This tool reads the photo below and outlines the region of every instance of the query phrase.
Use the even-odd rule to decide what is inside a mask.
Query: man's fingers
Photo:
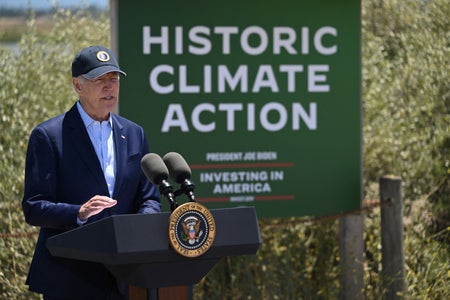
[[[93,197],[80,208],[79,214],[78,214],[80,219],[82,220],[86,219],[91,216],[99,213],[106,208],[107,208],[111,207],[117,204],[117,201],[109,197],[97,195]]]
[[[117,204],[117,201],[109,197],[105,196],[101,196],[97,195],[92,198],[91,199],[93,205],[98,206],[109,207],[113,206]]]
[[[117,204],[117,201],[112,199],[108,200],[101,200],[95,203],[96,205],[105,207],[109,207],[113,206]]]

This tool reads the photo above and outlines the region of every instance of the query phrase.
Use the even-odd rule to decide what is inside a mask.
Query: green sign
[[[361,159],[360,2],[355,0],[340,1],[330,0],[303,1],[299,0],[271,0],[221,1],[217,0],[179,1],[162,0],[142,1],[121,0],[118,4],[118,33],[120,66],[129,74],[121,81],[120,114],[142,125],[146,131],[152,151],[162,156],[168,152],[179,152],[191,167],[197,201],[211,208],[251,205],[256,207],[259,216],[266,217],[330,215],[359,208],[361,196]],[[186,198],[179,196],[178,202],[185,202]]]

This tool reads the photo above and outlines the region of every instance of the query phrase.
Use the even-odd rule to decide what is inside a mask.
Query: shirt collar
[[[88,127],[96,121],[89,116],[85,111],[78,100],[76,104],[77,106],[78,112],[79,112],[83,122],[86,128]],[[112,129],[112,121],[111,114],[109,114],[108,120],[107,120],[111,127]]]

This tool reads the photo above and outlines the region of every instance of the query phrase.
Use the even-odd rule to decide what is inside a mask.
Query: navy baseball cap
[[[81,50],[75,57],[72,63],[72,77],[77,77],[81,75],[89,79],[94,79],[99,77],[107,73],[114,72],[118,72],[126,76],[126,73],[120,69],[114,54],[110,49],[100,46],[90,46]]]

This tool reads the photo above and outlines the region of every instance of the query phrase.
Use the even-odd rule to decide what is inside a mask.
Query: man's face
[[[89,115],[94,119],[100,121],[106,120],[108,117],[110,112],[114,110],[118,102],[119,88],[119,74],[116,72],[111,72],[92,80],[84,77],[80,79],[78,78],[73,78],[74,87],[79,96],[81,104],[88,115]]]

